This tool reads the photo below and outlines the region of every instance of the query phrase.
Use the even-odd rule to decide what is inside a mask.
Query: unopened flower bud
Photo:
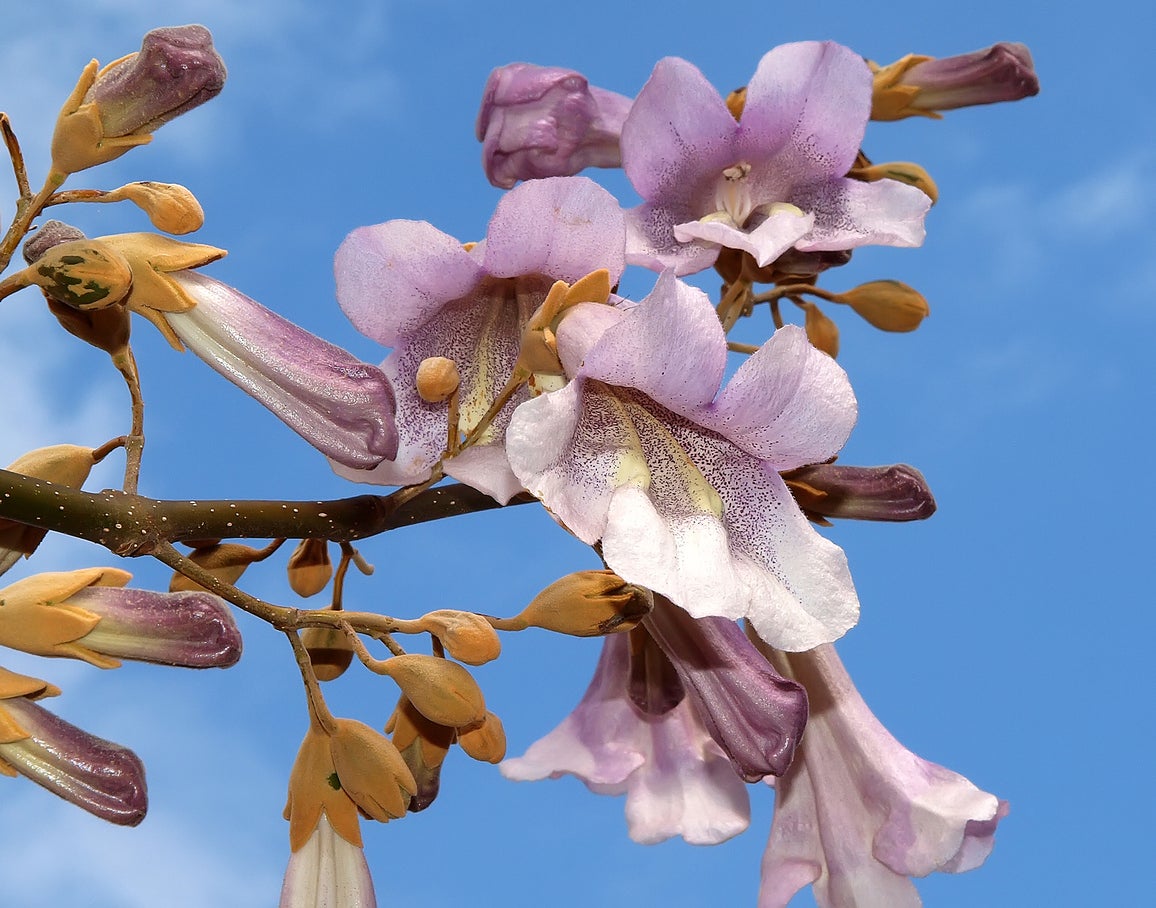
[[[23,455],[6,468],[10,471],[76,489],[80,488],[88,477],[93,465],[93,448],[65,444],[40,448]],[[46,535],[46,530],[8,520],[0,519],[0,576],[18,561],[21,555],[30,556]]]
[[[497,633],[486,619],[474,613],[457,610],[438,610],[427,614],[418,619],[423,629],[437,637],[453,658],[471,665],[480,665],[499,657],[501,646]]]
[[[29,284],[37,285],[51,299],[82,311],[106,308],[124,300],[132,288],[133,272],[127,259],[115,248],[98,240],[80,239],[53,246],[37,261],[23,272]]]
[[[20,773],[62,798],[103,819],[119,825],[134,826],[140,823],[148,810],[143,763],[130,749],[94,736],[68,723],[31,701],[40,697],[58,694],[59,690],[50,685],[0,668],[0,774],[12,776]]]
[[[158,230],[175,235],[184,235],[200,229],[204,223],[204,212],[199,202],[190,190],[182,185],[148,181],[128,183],[106,194],[102,201],[110,202],[124,200],[131,201],[147,214],[151,222]]]
[[[916,187],[931,199],[933,205],[938,199],[938,187],[923,166],[910,162],[889,162],[853,168],[848,175],[853,178],[868,182],[873,182],[884,179],[892,179]]]
[[[197,548],[187,557],[226,584],[234,584],[243,574],[249,565],[266,557],[266,552],[239,543],[220,543]],[[204,587],[177,571],[170,582],[169,592],[204,590]]]
[[[496,764],[504,759],[507,747],[506,736],[501,721],[494,713],[487,711],[482,722],[467,729],[460,729],[458,735],[458,742],[464,752],[475,760]]]
[[[456,734],[455,729],[431,721],[419,712],[403,694],[385,727],[386,732],[391,734],[394,746],[398,749],[415,779],[418,788],[409,803],[409,811],[414,812],[424,810],[436,799],[440,786],[440,773],[442,765]]]
[[[875,72],[871,118],[877,120],[895,120],[917,115],[939,118],[937,111],[1020,99],[1038,94],[1039,84],[1028,47],[1017,43],[1001,43],[972,53],[939,59],[923,56],[909,55],[885,67],[872,66]]]
[[[73,226],[51,218],[29,235],[22,247],[22,253],[26,264],[32,265],[41,258],[52,248],[63,243],[86,239],[84,232]]]
[[[839,333],[837,325],[814,303],[807,302],[803,304],[804,314],[804,328],[807,336],[812,345],[833,358],[837,356],[839,348]]]
[[[337,732],[331,736],[330,749],[333,763],[341,788],[365,815],[381,823],[404,816],[410,799],[417,789],[413,775],[393,743],[382,734],[363,723],[347,719],[337,719]]]
[[[333,575],[333,569],[328,550],[328,541],[324,539],[302,539],[288,560],[288,579],[290,586],[298,595],[306,598],[315,595],[325,589]]]
[[[929,313],[929,307],[925,298],[913,288],[901,282],[892,280],[882,280],[865,283],[838,295],[839,301],[848,305],[859,315],[876,328],[892,332],[907,332],[915,330]]]
[[[394,680],[419,712],[433,722],[455,728],[472,725],[482,719],[486,713],[483,694],[467,670],[457,663],[431,655],[407,654],[390,658],[384,664],[384,673]]]
[[[498,624],[499,629],[518,630],[528,627],[537,627],[558,633],[582,637],[598,636],[630,630],[649,612],[652,605],[650,594],[644,589],[625,582],[621,577],[609,570],[587,570],[569,574],[542,590],[518,616]]]
[[[60,113],[52,143],[53,170],[66,175],[115,159],[133,147],[147,143],[156,129],[175,117],[210,100],[222,90],[226,74],[225,65],[213,47],[210,32],[199,24],[156,29],[146,34],[140,51],[122,58],[99,70],[95,60],[89,64]]]
[[[743,86],[730,92],[727,97],[725,102],[728,109],[736,121],[740,121],[745,106],[747,91],[747,87]]]
[[[460,375],[457,367],[453,360],[439,356],[425,358],[419,365],[416,376],[416,387],[419,397],[427,403],[441,403],[447,401],[458,388],[460,384]]]
[[[586,167],[621,167],[620,134],[633,102],[628,98],[590,85],[580,73],[564,69],[517,63],[496,68],[487,80],[476,126],[477,139],[483,143],[483,166],[491,184],[509,190],[520,180],[576,174]]]
[[[132,577],[126,572],[111,568],[94,568],[76,571],[36,574],[0,590],[0,644],[41,656],[78,658],[102,668],[118,668],[121,658],[189,668],[230,667],[239,659],[242,646],[241,635],[224,600],[204,592],[163,594],[144,590],[122,589]]]
[[[301,632],[301,641],[308,654],[317,680],[325,682],[335,680],[347,670],[353,659],[353,647],[347,635],[341,629],[326,627],[308,627]]]
[[[825,517],[893,522],[919,520],[931,516],[936,508],[935,500],[922,474],[914,468],[904,464],[870,467],[845,466],[832,464],[821,464],[804,467],[783,474],[786,483],[801,508],[810,519],[825,523]]]

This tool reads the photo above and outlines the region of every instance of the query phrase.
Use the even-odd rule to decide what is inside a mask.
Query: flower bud
[[[106,202],[126,200],[133,203],[146,213],[154,227],[166,233],[177,235],[184,235],[200,229],[205,221],[202,207],[191,191],[182,185],[148,181],[127,184],[107,193],[102,200]]]
[[[442,765],[456,734],[455,729],[431,721],[419,712],[403,694],[385,727],[386,732],[391,734],[394,746],[398,749],[414,777],[417,788],[408,806],[409,812],[418,812],[430,806],[436,798],[440,787],[440,773]]]
[[[121,589],[132,577],[126,572],[110,568],[95,568],[76,571],[40,574],[24,579],[0,591],[0,644],[41,656],[78,658],[105,669],[119,667],[121,658],[189,668],[230,667],[240,658],[242,639],[226,603],[218,597],[203,592],[166,594],[140,590]]]
[[[322,591],[328,584],[333,574],[332,564],[329,557],[328,541],[323,539],[303,539],[298,544],[288,562],[288,580],[291,588],[301,597],[310,597]]]
[[[483,167],[491,184],[509,190],[520,180],[576,174],[586,167],[621,167],[619,142],[622,126],[633,102],[628,98],[590,85],[580,73],[564,69],[516,63],[494,69],[487,81],[476,126],[477,139],[483,143]]]
[[[347,670],[353,659],[353,647],[347,635],[341,629],[326,627],[308,627],[302,631],[301,640],[308,654],[317,680],[325,682],[335,680]]]
[[[804,328],[807,336],[812,345],[833,358],[837,356],[839,348],[839,331],[835,323],[816,305],[806,301],[803,305],[804,313]]]
[[[9,775],[21,774],[66,800],[103,819],[119,825],[134,826],[140,823],[147,811],[147,796],[143,763],[130,749],[94,736],[68,723],[31,701],[39,697],[58,694],[59,690],[42,682],[0,669],[0,774]]]
[[[441,403],[447,401],[458,388],[460,384],[460,374],[453,360],[443,357],[430,357],[423,360],[419,365],[416,376],[416,387],[419,397],[427,403]]]
[[[630,630],[649,612],[652,604],[648,590],[627,583],[611,570],[588,570],[573,573],[560,579],[541,591],[518,616],[498,624],[499,629],[518,630],[528,627],[537,627],[558,633],[581,637],[590,637]]]
[[[915,330],[929,313],[929,307],[925,298],[913,288],[901,282],[892,280],[880,280],[866,283],[838,295],[838,301],[849,305],[859,315],[876,328],[892,332],[907,332]]]
[[[914,468],[904,464],[872,467],[842,466],[831,464],[820,464],[805,467],[783,474],[786,483],[801,508],[810,519],[825,523],[825,517],[895,522],[925,519],[934,513],[937,504],[922,474]]]
[[[37,449],[22,456],[6,468],[11,471],[76,489],[81,487],[88,477],[93,465],[93,448],[64,444]],[[21,555],[30,556],[46,535],[46,530],[0,518],[0,576],[18,561]]]
[[[494,764],[500,763],[505,757],[507,745],[504,729],[500,720],[494,713],[487,711],[481,723],[458,731],[458,742],[464,752],[473,759]]]
[[[895,120],[918,115],[939,118],[937,111],[1020,99],[1038,94],[1039,84],[1030,53],[1026,46],[1016,43],[999,43],[981,51],[940,59],[925,56],[909,55],[885,67],[872,66],[874,73],[874,89],[871,118],[877,120]]]
[[[471,665],[481,665],[498,657],[501,645],[497,633],[486,619],[474,613],[456,610],[438,610],[429,613],[418,619],[422,629],[436,636],[453,658]]]
[[[266,552],[239,543],[216,543],[194,549],[187,557],[226,584],[236,584],[249,565],[266,557]],[[203,587],[181,573],[175,572],[168,588],[170,592],[205,591]]]
[[[924,168],[912,162],[890,162],[881,164],[867,165],[852,169],[848,175],[853,178],[868,182],[873,182],[884,179],[892,179],[916,187],[931,199],[933,205],[938,199],[938,188],[934,181]]]
[[[390,658],[384,664],[384,673],[394,680],[419,712],[433,722],[455,728],[472,725],[483,718],[486,712],[483,695],[469,672],[457,663],[431,655],[407,654]]]
[[[48,298],[82,311],[106,308],[122,301],[131,290],[133,274],[128,261],[118,250],[97,240],[81,239],[53,246],[41,258],[23,272],[29,284],[38,285]]]
[[[381,823],[404,816],[410,797],[418,790],[413,775],[393,743],[383,735],[363,723],[346,719],[337,719],[337,732],[330,739],[330,749],[334,767],[342,789],[365,815]]]
[[[122,58],[99,70],[95,60],[89,64],[61,111],[52,143],[53,170],[66,175],[118,158],[132,147],[147,143],[159,126],[215,97],[223,87],[226,74],[225,65],[213,47],[210,32],[199,24],[153,30],[145,36],[140,51]]]

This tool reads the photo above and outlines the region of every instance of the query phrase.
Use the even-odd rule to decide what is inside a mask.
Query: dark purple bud
[[[674,665],[687,694],[711,736],[728,756],[739,776],[750,783],[769,775],[781,776],[789,768],[806,725],[808,710],[806,691],[800,684],[782,677],[756,649],[737,624],[728,619],[716,617],[695,619],[660,595],[654,595],[654,609],[642,622]]]
[[[63,243],[86,239],[86,235],[79,229],[57,220],[48,220],[28,237],[22,246],[22,253],[25,260],[30,265],[41,259],[48,250]]]
[[[988,48],[970,53],[940,59],[911,56],[876,71],[872,118],[878,120],[894,120],[915,115],[936,116],[938,111],[1021,99],[1039,94],[1039,82],[1028,47],[1018,43],[999,43]]]
[[[146,590],[92,586],[70,596],[66,604],[94,612],[101,619],[88,634],[76,641],[74,645],[108,656],[189,668],[228,668],[239,660],[242,650],[242,638],[227,604],[223,599],[205,592],[160,593]]]
[[[802,510],[814,520],[828,517],[878,521],[900,522],[927,519],[937,510],[935,500],[922,474],[913,467],[903,464],[871,467],[841,466],[820,463],[783,474],[788,486]]]
[[[491,184],[509,190],[520,180],[576,174],[586,167],[621,167],[619,141],[623,124],[633,102],[628,98],[590,85],[580,73],[564,69],[516,63],[494,69],[487,81],[476,126],[477,139],[483,143],[483,166]]]
[[[101,818],[118,825],[135,826],[143,820],[147,810],[147,793],[143,763],[130,749],[94,736],[68,723],[24,697],[14,697],[0,701],[0,713],[7,712],[9,719],[29,735],[0,744],[0,760],[55,794]]]
[[[153,132],[166,122],[210,100],[221,92],[225,82],[226,68],[222,59],[214,49],[210,32],[200,24],[155,29],[146,34],[139,52],[103,69],[84,98],[84,103],[94,103],[98,109],[105,136],[112,137]]]

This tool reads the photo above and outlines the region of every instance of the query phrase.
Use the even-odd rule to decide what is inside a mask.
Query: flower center
[[[748,162],[739,162],[723,170],[716,187],[715,196],[715,212],[703,220],[728,220],[735,228],[741,228],[750,216],[753,208],[750,192],[750,186],[747,178],[752,168]]]

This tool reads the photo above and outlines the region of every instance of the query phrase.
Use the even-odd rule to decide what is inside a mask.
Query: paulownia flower
[[[147,811],[147,792],[142,761],[125,747],[92,735],[68,723],[32,701],[61,693],[54,685],[0,668],[0,774],[12,776],[22,774],[62,798],[103,819],[118,825],[135,826],[142,821]]]
[[[660,61],[632,107],[623,127],[621,142],[624,171],[645,203],[627,213],[627,261],[658,270],[672,266],[680,276],[712,266],[722,246],[746,251],[764,267],[792,248],[805,253],[852,249],[867,244],[916,246],[924,239],[923,219],[931,201],[918,189],[890,179],[867,183],[846,178],[858,152],[871,108],[872,76],[864,60],[848,49],[832,42],[802,42],[776,47],[762,59],[748,87],[741,119],[737,121],[721,97],[694,65],[674,57]]]
[[[575,306],[557,328],[557,347],[570,384],[520,405],[505,437],[510,462],[519,480],[577,537],[590,545],[600,541],[607,566],[627,581],[656,591],[695,616],[748,617],[762,636],[781,649],[803,650],[837,638],[857,621],[858,603],[843,551],[813,531],[778,473],[831,458],[844,443],[856,418],[856,403],[845,374],[833,360],[811,347],[801,329],[785,327],[746,361],[721,392],[727,352],[724,333],[706,296],[665,272],[647,299],[631,310],[592,305]]]
[[[997,823],[1008,813],[1007,804],[942,766],[923,760],[903,747],[876,719],[855,689],[833,646],[822,646],[808,652],[786,654],[762,647],[774,665],[806,687],[812,708],[806,735],[791,770],[775,782],[777,800],[772,830],[763,863],[759,908],[783,908],[802,887],[812,883],[819,908],[861,908],[866,905],[915,908],[922,903],[909,877],[923,877],[934,871],[961,872],[980,866],[991,851]]]
[[[675,690],[636,691],[631,695],[631,633],[607,636],[593,680],[578,706],[555,730],[531,746],[524,756],[503,761],[501,771],[507,778],[527,782],[572,773],[597,794],[626,794],[626,816],[632,840],[651,845],[678,834],[691,844],[718,844],[745,830],[749,822],[749,801],[746,788],[682,691],[676,677],[667,681]],[[656,685],[656,673],[635,672],[640,684]]]
[[[523,331],[555,281],[575,282],[598,269],[607,269],[614,284],[624,268],[623,217],[614,198],[587,178],[573,177],[536,180],[519,186],[504,196],[490,222],[486,240],[467,251],[460,242],[424,222],[394,221],[353,231],[336,253],[337,297],[344,311],[361,332],[394,350],[381,366],[396,391],[400,447],[396,459],[371,470],[337,470],[350,479],[392,485],[408,485],[426,480],[447,446],[447,403],[424,401],[415,388],[420,363],[434,356],[452,360],[460,371],[458,427],[467,432],[499,397],[519,357]],[[523,388],[501,409],[477,444],[447,461],[445,472],[504,502],[522,488],[509,469],[501,442],[514,407],[529,395]]]
[[[516,62],[494,69],[487,80],[476,126],[477,139],[483,143],[483,166],[488,179],[496,186],[509,190],[520,180],[573,175],[587,167],[617,167],[621,165],[619,142],[622,126],[633,101],[627,97],[590,85],[584,76],[571,70]]]

